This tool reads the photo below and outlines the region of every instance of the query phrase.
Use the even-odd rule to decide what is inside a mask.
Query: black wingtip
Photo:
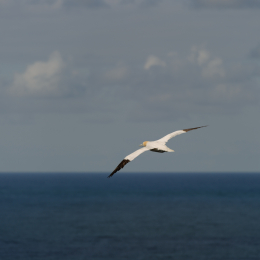
[[[193,130],[205,127],[209,126],[207,125],[203,126],[187,129],[183,129],[183,131],[187,132]]]
[[[129,162],[131,161],[127,159],[125,159],[120,162],[120,163],[115,169],[107,178],[111,178],[115,173],[121,169]]]

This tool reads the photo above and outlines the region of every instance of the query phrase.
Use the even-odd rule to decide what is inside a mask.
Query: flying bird
[[[112,177],[115,173],[121,169],[128,163],[144,152],[149,150],[153,152],[163,153],[166,152],[173,152],[175,151],[171,149],[166,146],[166,144],[168,140],[176,136],[187,132],[193,130],[204,127],[208,126],[206,125],[207,126],[202,126],[188,129],[178,130],[167,135],[155,141],[146,141],[144,142],[140,145],[138,146],[143,146],[143,148],[141,148],[130,154],[125,157],[115,169],[108,177],[108,178]]]

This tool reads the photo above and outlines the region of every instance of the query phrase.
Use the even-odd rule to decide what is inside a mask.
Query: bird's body
[[[175,151],[171,149],[166,146],[164,142],[158,140],[156,141],[148,141],[145,147],[149,150],[155,152],[173,152]]]
[[[140,146],[144,146],[141,148],[130,154],[123,159],[123,160],[108,177],[108,178],[112,177],[115,173],[121,169],[129,162],[133,160],[138,156],[144,152],[149,150],[153,152],[163,153],[166,152],[173,152],[175,151],[166,146],[166,142],[170,139],[176,136],[187,132],[193,130],[204,127],[206,127],[207,126],[203,126],[199,127],[180,130],[171,133],[167,135],[162,138],[155,141],[147,141],[143,142]]]

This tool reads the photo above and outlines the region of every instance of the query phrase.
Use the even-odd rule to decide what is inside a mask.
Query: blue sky
[[[0,27],[1,35],[0,58],[0,136],[1,172],[58,172],[62,171],[89,172],[111,172],[124,157],[137,149],[140,142],[157,139],[176,130],[204,125],[210,126],[171,139],[167,145],[176,152],[167,154],[145,153],[126,166],[125,171],[193,172],[240,171],[259,171],[260,140],[259,136],[260,62],[260,2],[256,0],[188,0],[184,1],[176,0],[94,0],[0,0]]]

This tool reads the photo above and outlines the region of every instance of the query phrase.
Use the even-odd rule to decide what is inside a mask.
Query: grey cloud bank
[[[63,8],[81,8],[100,9],[104,8],[125,7],[147,7],[156,6],[166,2],[170,2],[178,6],[187,4],[187,3],[194,7],[199,8],[218,8],[222,9],[229,8],[239,9],[248,8],[259,8],[260,4],[258,0],[195,0],[183,1],[177,0],[173,1],[161,0],[37,0],[39,1],[31,0],[11,0],[7,1],[3,0],[0,3],[1,6],[7,8],[14,7],[22,9],[29,11],[50,11],[57,10]]]
[[[233,62],[229,64],[219,57],[215,57],[207,50],[194,47],[183,57],[175,53],[165,54],[165,61],[151,54],[138,68],[122,63],[110,67],[87,73],[87,71],[74,68],[72,64],[66,63],[58,52],[52,53],[47,61],[38,61],[28,66],[24,72],[14,74],[13,82],[6,89],[6,99],[19,98],[28,104],[28,99],[41,101],[32,103],[32,111],[39,111],[38,105],[43,101],[55,104],[51,107],[55,113],[64,109],[68,112],[68,107],[64,107],[63,103],[70,103],[72,112],[75,105],[84,113],[92,113],[97,109],[97,105],[107,111],[108,105],[113,111],[113,116],[116,120],[123,111],[126,117],[132,120],[166,120],[179,117],[186,117],[191,115],[239,113],[245,106],[257,104],[259,100],[259,94],[258,79],[260,75],[259,65],[252,63]],[[17,112],[22,112],[23,108],[17,105]],[[83,99],[87,102],[84,106],[79,100]],[[128,110],[124,111],[124,105],[129,104]],[[91,64],[88,69],[92,71]],[[47,111],[51,110],[49,105]],[[33,108],[34,103],[37,108]],[[44,112],[45,108],[41,106]]]
[[[154,0],[37,0],[39,1],[31,0],[2,0],[0,4],[3,8],[19,8],[20,10],[33,11],[31,12],[38,11],[53,11],[58,10],[64,8],[68,9],[72,8],[81,8],[100,9],[104,8],[123,7],[132,7],[136,6],[140,8],[153,6],[158,4],[162,1]]]
[[[195,7],[204,8],[259,8],[260,6],[260,2],[257,0],[191,0],[191,4]]]

